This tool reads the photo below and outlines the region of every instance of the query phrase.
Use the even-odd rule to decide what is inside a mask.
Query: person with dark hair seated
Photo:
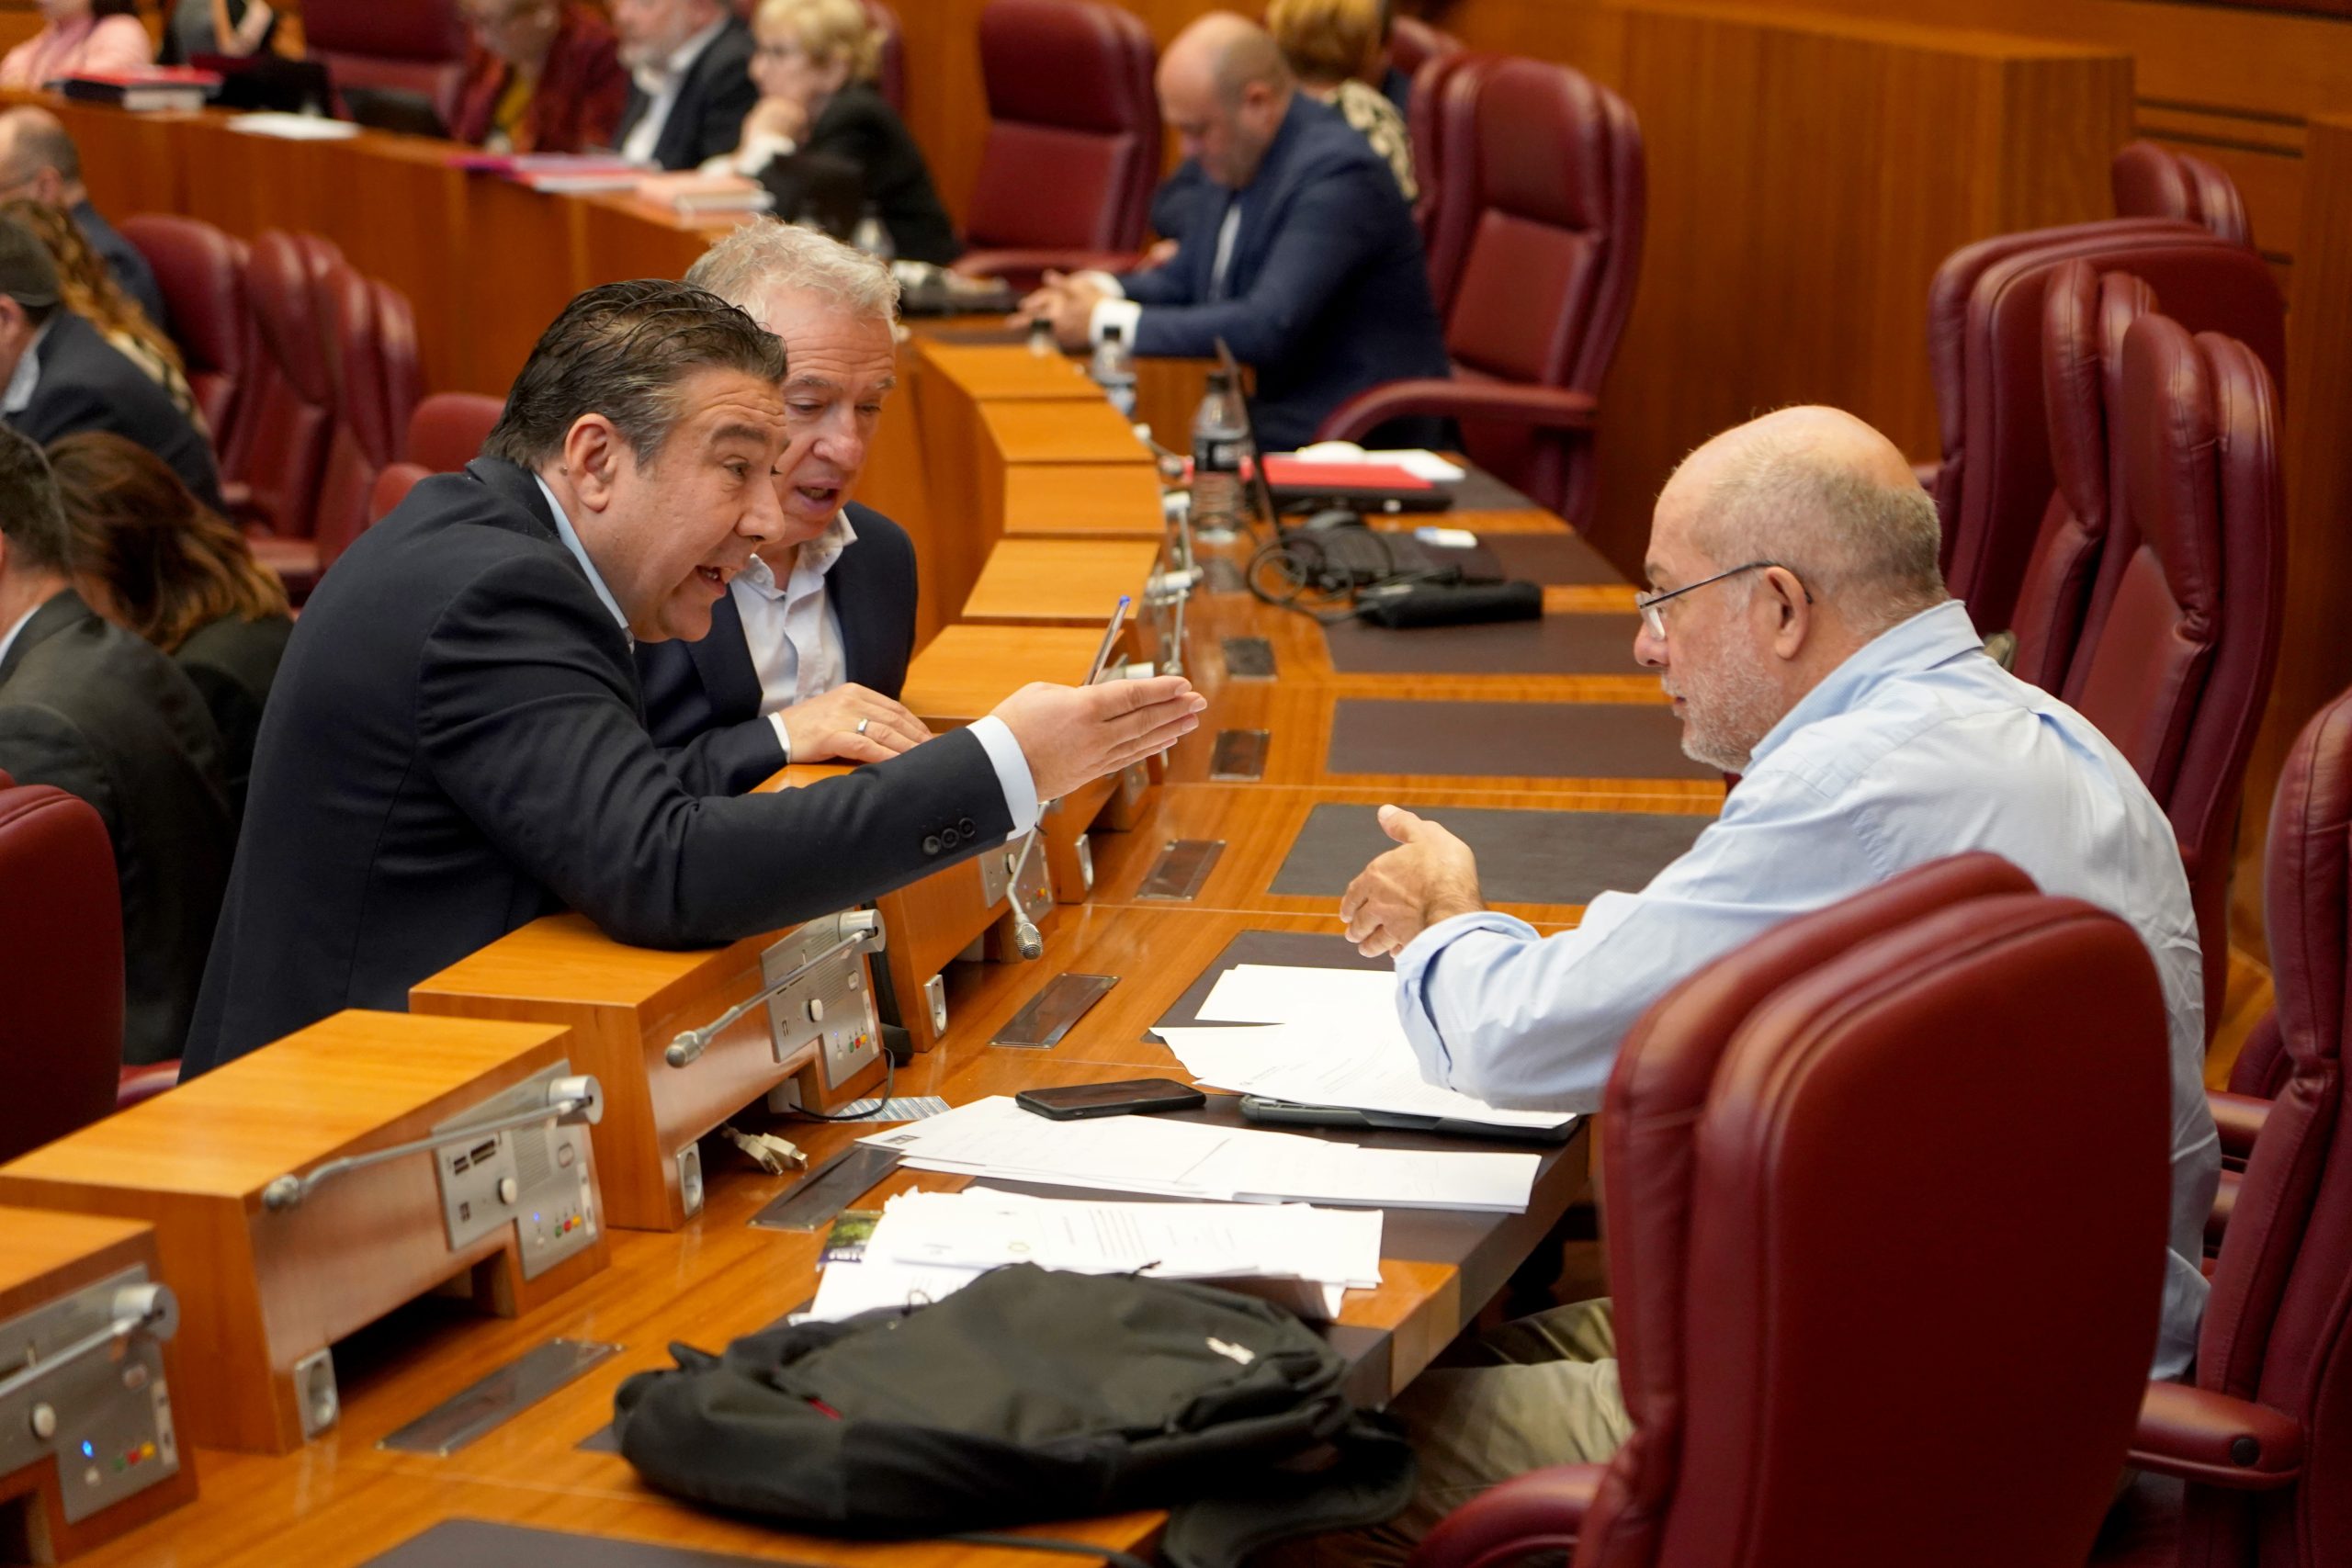
[[[306,604],[273,689],[254,760],[250,808],[269,829],[241,840],[185,1061],[198,1074],[348,1007],[401,1008],[422,979],[539,916],[571,908],[621,942],[670,948],[725,943],[866,901],[1028,829],[1047,800],[1157,752],[1196,726],[1204,701],[1178,676],[1076,688],[1029,685],[972,725],[846,776],[781,793],[731,795],[657,747],[642,718],[634,644],[705,637],[730,581],[784,525],[774,479],[790,447],[784,346],[741,310],[686,284],[648,280],[602,286],[574,299],[534,347],[480,457],[462,472],[431,477],[352,545]]]
[[[187,1034],[230,863],[232,829],[219,765],[217,733],[199,693],[172,660],[133,634],[103,620],[74,591],[71,540],[51,470],[38,446],[18,433],[0,429],[0,769],[19,783],[51,784],[89,802],[106,824],[119,877],[124,930],[124,1061],[144,1065],[177,1056]]]
[[[202,432],[204,424],[178,344],[162,330],[112,273],[65,209],[28,198],[14,198],[0,203],[0,217],[19,224],[42,243],[57,270],[62,305],[94,326],[106,342],[163,389],[182,414]]]
[[[195,500],[170,468],[153,454],[115,433],[90,431],[62,437],[48,448],[68,529],[69,568],[78,591],[94,610],[171,655],[203,695],[222,741],[221,765],[232,817],[241,817],[256,739],[266,698],[293,626],[284,589],[275,575],[258,565],[242,532]]]
[[[209,445],[161,386],[109,344],[89,321],[64,308],[58,271],[41,243],[20,224],[0,218],[0,422],[43,444],[79,430],[111,430],[145,447],[167,463],[199,501],[218,511],[222,506],[217,470]]]
[[[572,153],[610,142],[628,97],[629,77],[621,65],[614,32],[600,14],[575,0],[459,0],[472,37],[450,135],[499,153]]]
[[[858,0],[763,0],[752,16],[755,47],[750,72],[763,96],[745,119],[738,148],[706,165],[707,171],[760,175],[784,159],[834,159],[855,172],[865,199],[888,233],[896,257],[945,265],[963,252],[920,149],[899,117],[872,84],[879,63],[882,37]]]

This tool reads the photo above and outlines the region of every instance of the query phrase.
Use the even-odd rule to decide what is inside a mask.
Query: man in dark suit
[[[689,169],[737,149],[743,122],[759,96],[749,73],[753,46],[750,29],[722,0],[613,0],[612,16],[622,62],[633,83],[616,131],[618,152],[669,170]]]
[[[186,1058],[192,1074],[250,1051],[344,1007],[401,1008],[413,985],[534,918],[569,906],[620,941],[658,947],[722,943],[864,901],[1027,829],[1045,800],[1161,749],[1195,726],[1202,701],[1177,677],[1085,688],[1029,686],[973,726],[847,777],[778,794],[718,798],[688,789],[645,729],[631,641],[700,637],[752,550],[781,530],[773,475],[787,448],[782,345],[739,310],[684,284],[647,281],[601,286],[577,298],[540,338],[480,457],[461,473],[427,479],[348,550],[307,604],[272,689],[251,778],[249,818],[268,828],[242,837]]]
[[[898,288],[887,267],[820,233],[758,219],[735,229],[695,263],[685,278],[745,310],[783,342],[790,367],[783,393],[791,443],[774,477],[783,525],[714,608],[712,634],[697,641],[641,644],[636,652],[651,733],[663,747],[687,747],[688,780],[714,793],[741,793],[789,761],[881,761],[930,737],[927,728],[898,702],[912,648],[919,591],[914,553],[905,531],[882,514],[849,502],[884,400],[896,385],[893,322]]]
[[[18,434],[0,429],[0,769],[20,783],[55,785],[92,804],[107,825],[119,875],[125,939],[125,1061],[144,1065],[181,1054],[226,879],[233,834],[220,772],[216,734],[201,695],[173,660],[139,637],[102,620],[70,586],[68,534],[52,477],[39,447]]]
[[[1452,374],[1415,222],[1387,164],[1336,111],[1301,93],[1272,37],[1233,13],[1210,13],[1178,36],[1162,59],[1158,78],[1162,111],[1205,181],[1186,206],[1177,254],[1161,266],[1114,278],[1105,274],[1054,275],[1023,306],[1024,314],[1049,316],[1065,347],[1080,348],[1115,323],[1138,355],[1213,357],[1220,337],[1257,373],[1252,412],[1261,445],[1277,450],[1311,442],[1321,421],[1351,396],[1386,381]],[[1441,422],[1400,420],[1384,437],[1421,446],[1443,439]]]
[[[66,210],[115,280],[159,328],[168,330],[166,308],[152,265],[141,252],[110,225],[91,203],[83,181],[77,147],[56,116],[38,107],[23,106],[0,112],[0,200],[24,197]]]
[[[0,219],[0,422],[44,445],[68,434],[87,430],[113,431],[154,453],[172,468],[194,495],[217,511],[222,507],[217,470],[209,446],[156,383],[106,341],[91,324],[62,306],[54,265],[37,239],[16,222]]]

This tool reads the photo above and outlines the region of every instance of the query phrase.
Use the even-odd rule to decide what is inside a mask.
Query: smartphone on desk
[[[1191,1109],[1206,1103],[1203,1090],[1166,1078],[1143,1078],[1105,1083],[1020,1090],[1014,1100],[1023,1110],[1056,1121]]]

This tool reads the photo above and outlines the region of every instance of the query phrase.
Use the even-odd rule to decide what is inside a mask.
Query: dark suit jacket
[[[634,652],[650,731],[657,744],[674,752],[689,787],[708,794],[741,795],[775,773],[786,761],[771,723],[762,713],[762,691],[731,591],[715,604],[711,633],[697,642],[639,643]],[[826,574],[826,596],[840,623],[847,679],[895,699],[901,692],[912,649],[919,593],[912,544],[902,528],[883,515],[854,502],[845,507],[856,536]]]
[[[200,501],[216,511],[223,510],[213,451],[160,385],[109,344],[85,320],[61,307],[51,315],[48,330],[34,351],[39,356],[38,380],[28,407],[7,420],[13,428],[44,446],[64,434],[94,429],[118,433],[160,457]]]
[[[629,75],[619,62],[614,33],[603,17],[582,5],[566,4],[521,124],[514,152],[568,153],[610,143],[630,92]],[[480,145],[490,136],[496,105],[511,82],[512,67],[476,43],[470,47],[450,134],[456,140]]]
[[[248,788],[253,755],[269,689],[292,632],[292,620],[283,615],[251,622],[230,616],[212,621],[188,637],[174,653],[174,659],[203,697],[220,737],[221,771],[232,821],[241,819]]]
[[[188,1046],[188,1072],[201,1072],[347,1007],[403,1009],[412,986],[529,920],[569,906],[625,943],[679,948],[723,942],[854,905],[1002,840],[1012,826],[997,777],[978,739],[959,731],[890,761],[805,789],[733,798],[698,796],[685,788],[646,731],[628,639],[563,544],[534,476],[504,461],[477,458],[463,473],[430,477],[351,547],[306,604],[272,690],[254,761],[249,809],[268,830],[243,835]]]
[[[872,85],[852,83],[831,96],[801,143],[801,152],[839,157],[860,169],[865,198],[874,204],[899,257],[944,266],[962,254],[962,246],[934,187],[921,150],[896,112]]]
[[[678,90],[653,151],[654,160],[665,170],[692,169],[712,156],[733,152],[740,143],[741,124],[759,95],[748,73],[754,43],[745,22],[730,15],[721,31],[694,62]],[[617,147],[650,107],[651,101],[633,82],[613,140]]]
[[[1252,410],[1261,446],[1276,451],[1310,442],[1322,419],[1352,395],[1389,380],[1452,374],[1417,229],[1388,165],[1335,109],[1298,93],[1250,186],[1236,194],[1209,184],[1182,220],[1181,252],[1164,266],[1121,278],[1128,297],[1145,306],[1133,347],[1145,355],[1214,356],[1219,336],[1257,373]],[[1211,298],[1216,242],[1228,204],[1240,203],[1240,227],[1220,298]],[[1396,429],[1390,437],[1421,444],[1440,439],[1442,426],[1432,420],[1426,429]]]
[[[135,635],[103,621],[70,590],[50,599],[28,621],[0,664],[0,768],[20,783],[53,784],[91,803],[104,820],[113,847],[124,920],[126,983],[124,1060],[141,1065],[178,1056],[187,1030],[229,869],[232,830],[223,794],[214,728],[198,692],[169,658]]]
[[[138,248],[113,228],[88,200],[85,200],[73,206],[70,215],[93,251],[99,256],[119,286],[137,302],[158,329],[170,330],[164,297],[151,264]]]

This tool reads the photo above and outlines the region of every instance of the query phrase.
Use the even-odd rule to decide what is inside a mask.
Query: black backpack
[[[722,1357],[673,1346],[677,1369],[633,1375],[617,1390],[616,1427],[622,1452],[651,1486],[678,1496],[820,1533],[909,1538],[1155,1507],[1176,1509],[1160,1552],[1182,1568],[1216,1568],[1274,1539],[1390,1518],[1411,1496],[1412,1450],[1386,1421],[1354,1409],[1342,1391],[1347,1361],[1285,1309],[1247,1296],[1194,1283],[1062,1273],[1018,1264],[993,1270],[934,1304],[769,1330],[736,1340]]]

